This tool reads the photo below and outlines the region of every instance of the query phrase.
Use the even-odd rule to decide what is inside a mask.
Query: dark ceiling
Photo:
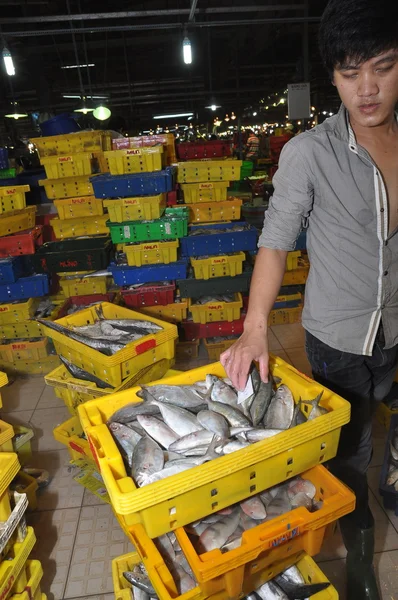
[[[221,107],[220,114],[233,111],[241,115],[272,93],[281,93],[289,83],[310,79],[313,103],[331,110],[337,108],[337,99],[319,59],[316,40],[319,19],[327,0],[247,0],[149,0],[144,2],[117,0],[111,3],[100,0],[84,2],[77,0],[31,0],[23,2],[14,0],[0,0],[0,20],[1,34],[12,54],[16,69],[16,77],[9,78],[1,68],[0,79],[0,113],[4,115],[14,97],[25,111],[55,114],[76,108],[78,100],[62,98],[66,94],[106,95],[112,113],[123,117],[129,130],[153,125],[153,114],[193,111],[203,121],[210,112],[204,108],[213,96]],[[185,25],[192,45],[193,65],[184,65],[182,58],[182,39]],[[81,86],[78,69],[61,69],[61,66],[94,62],[95,67],[81,70]]]

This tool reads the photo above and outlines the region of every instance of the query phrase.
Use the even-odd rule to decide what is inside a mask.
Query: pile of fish
[[[305,580],[299,569],[294,565],[286,570],[269,582],[264,584],[259,588],[247,596],[242,600],[305,600],[331,586],[329,582],[310,584],[306,584]],[[180,595],[192,589],[196,586],[193,573],[179,547],[174,534],[170,534],[166,541],[158,538],[157,543],[158,547],[166,547],[168,551],[164,551],[164,558],[166,563],[175,579],[176,586]],[[141,562],[131,571],[123,572],[124,577],[133,586],[132,598],[136,600],[159,600],[144,566]],[[184,569],[180,564],[184,564]]]
[[[393,439],[390,443],[390,455],[388,472],[387,481],[386,480],[387,485],[394,486],[394,490],[398,492],[398,427],[396,427],[394,433]]]
[[[253,443],[275,436],[283,431],[305,422],[306,418],[301,410],[303,404],[307,405],[308,421],[324,414],[328,411],[319,405],[322,394],[313,400],[301,400],[296,404],[289,388],[283,384],[276,388],[276,381],[271,376],[268,383],[262,382],[257,369],[253,368],[250,375],[251,389],[242,397],[230,382],[213,375],[207,375],[205,381],[199,381],[191,385],[164,385],[142,386],[139,395],[143,401],[128,404],[114,413],[108,421],[108,426],[125,461],[126,468],[138,486],[143,486],[182,472],[211,460],[249,446]]]
[[[201,305],[209,303],[218,302],[233,302],[235,299],[234,295],[230,294],[226,294],[224,295],[204,296],[197,298],[192,302],[195,304],[201,304]]]
[[[56,306],[49,298],[46,298],[41,300],[38,306],[35,314],[35,318],[40,318],[45,319],[43,318],[49,317],[54,310]],[[24,302],[22,301],[17,301],[20,302]]]
[[[216,549],[226,552],[237,548],[241,546],[243,532],[282,515],[301,506],[313,513],[322,507],[322,502],[315,501],[316,488],[311,481],[296,477],[284,483],[275,486],[257,495],[250,497],[236,505],[227,508],[188,525],[184,528],[191,536],[192,542],[199,554]]]
[[[154,334],[162,330],[162,327],[151,321],[130,319],[106,319],[103,314],[101,304],[95,307],[98,319],[94,324],[80,326],[66,327],[55,322],[45,321],[39,318],[35,319],[40,323],[55,331],[61,333],[74,340],[82,343],[92,348],[97,350],[105,355],[110,356],[122,349],[128,344],[150,334]]]
[[[189,237],[204,235],[208,235],[221,234],[236,232],[248,230],[250,229],[250,225],[236,225],[228,229],[206,228],[192,228],[189,233]]]

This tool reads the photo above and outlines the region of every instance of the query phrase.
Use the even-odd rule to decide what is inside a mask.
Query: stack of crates
[[[40,562],[36,560],[30,560],[29,556],[36,541],[35,534],[33,528],[26,525],[25,514],[28,507],[29,500],[21,478],[24,474],[20,469],[17,454],[1,451],[0,456],[0,509],[2,525],[2,533],[0,541],[0,597],[15,600],[45,600],[45,595],[41,593],[40,582],[43,575],[43,570]],[[23,489],[22,494],[15,490]]]
[[[112,138],[110,131],[88,131],[56,136],[37,138],[32,140],[39,152],[40,160],[46,171],[47,179],[38,182],[44,187],[49,200],[53,201],[59,216],[51,220],[51,226],[57,241],[44,244],[36,257],[35,266],[38,272],[53,273],[60,275],[60,287],[66,298],[95,295],[98,301],[112,299],[107,295],[111,280],[107,275],[92,277],[92,272],[107,269],[112,257],[112,247],[106,222],[109,218],[104,212],[102,199],[95,199],[90,177],[106,168],[105,154],[111,148]]]
[[[306,581],[318,581],[321,576],[310,559],[320,551],[325,537],[332,532],[337,520],[355,508],[355,495],[321,464],[336,456],[341,428],[350,420],[350,407],[348,402],[300,373],[281,359],[270,356],[270,372],[290,388],[296,405],[302,397],[312,398],[322,393],[322,405],[328,413],[277,435],[213,460],[142,487],[137,487],[107,426],[107,422],[113,413],[132,402],[140,402],[138,387],[131,390],[95,400],[79,406],[81,424],[95,455],[114,512],[121,527],[137,552],[114,561],[113,570],[116,598],[128,597],[129,586],[121,575],[142,561],[158,598],[219,598],[227,600],[237,600],[250,593],[291,565],[298,563]],[[232,506],[299,475],[313,484],[317,509],[313,512],[301,506],[277,517],[245,527],[240,545],[224,552],[217,548],[207,552],[200,549],[188,525],[206,518],[212,523],[214,516],[230,515]],[[178,558],[178,565],[189,564],[194,587],[183,595],[173,574],[173,564],[166,555],[164,534],[174,533],[183,555]],[[155,382],[148,385],[192,385],[212,374],[222,378],[227,375],[219,362]],[[318,598],[337,599],[335,590],[329,587]],[[303,413],[308,417],[308,408],[302,407]]]

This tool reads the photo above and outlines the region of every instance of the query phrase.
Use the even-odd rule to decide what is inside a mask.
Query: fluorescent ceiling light
[[[88,64],[70,65],[61,66],[61,69],[72,69],[81,68],[94,67],[95,65],[95,63],[90,63]]]
[[[191,43],[188,37],[186,36],[183,41],[183,59],[185,64],[191,64],[192,62],[192,48]]]
[[[194,113],[190,112],[186,112],[188,113],[169,114],[163,115],[157,115],[152,118],[156,119],[167,119],[183,117],[192,117]]]
[[[86,98],[93,99],[106,99],[109,97],[107,96],[100,95],[96,95],[90,96],[92,95],[87,95]],[[64,98],[74,99],[78,99],[81,98],[81,95],[69,95],[67,94],[62,96]]]
[[[13,109],[14,112],[6,114],[5,117],[10,118],[12,118],[16,120],[20,118],[28,117],[28,114],[24,112],[20,109],[19,104],[18,102],[12,102],[11,105]]]
[[[12,76],[16,75],[15,74],[15,68],[13,62],[12,56],[10,52],[7,47],[4,47],[2,53],[7,75]]]

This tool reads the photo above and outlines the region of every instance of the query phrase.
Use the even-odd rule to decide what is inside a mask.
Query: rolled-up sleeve
[[[273,179],[274,193],[270,201],[269,207],[265,214],[264,225],[257,247],[260,247],[289,251],[294,250],[296,242],[303,225],[310,214],[313,203],[313,180],[303,155],[303,147],[299,136],[286,144],[283,149],[279,161],[279,167]]]

